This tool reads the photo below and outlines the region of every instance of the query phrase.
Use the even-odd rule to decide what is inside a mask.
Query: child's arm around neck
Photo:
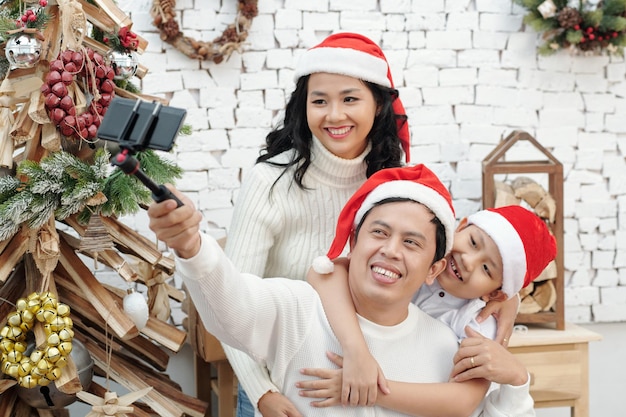
[[[336,336],[342,347],[343,352],[334,352],[343,354],[344,360],[342,394],[341,399],[343,404],[360,405],[370,405],[375,404],[379,386],[383,393],[388,392],[386,380],[376,361],[370,353],[360,328],[348,284],[348,269],[349,261],[345,258],[340,258],[335,261],[334,273],[323,275],[316,273],[312,268],[308,273],[307,280],[316,290],[320,296],[326,315]]]

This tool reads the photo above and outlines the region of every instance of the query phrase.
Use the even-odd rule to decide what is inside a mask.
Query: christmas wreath
[[[103,56],[87,47],[86,54],[80,51],[64,50],[57,59],[50,62],[49,69],[44,82],[41,87],[41,91],[45,98],[45,107],[52,122],[60,131],[63,136],[73,138],[77,140],[96,140],[97,131],[102,118],[115,94],[114,71],[112,67],[106,63]],[[82,92],[74,86],[76,76],[80,76],[85,80],[84,84],[85,89],[93,97],[88,105]],[[77,114],[75,98],[81,97],[82,107],[81,113]]]
[[[238,50],[247,37],[252,20],[258,13],[258,0],[238,0],[238,12],[235,23],[231,24],[223,31],[222,35],[216,38],[211,42],[200,41],[185,36],[180,30],[176,17],[176,0],[154,0],[151,12],[153,19],[153,24],[160,30],[161,39],[169,43],[191,58],[213,61],[219,63],[230,56],[233,51]]]
[[[524,23],[536,30],[543,33],[544,44],[539,47],[539,53],[543,55],[551,54],[561,49],[566,49],[575,53],[581,52],[591,54],[598,54],[604,52],[611,54],[623,55],[626,44],[626,0],[606,0],[593,3],[582,0],[575,1],[567,0],[513,0],[518,4],[527,9],[528,13],[524,18]]]
[[[10,313],[6,319],[7,324],[0,331],[0,351],[2,355],[1,369],[3,373],[16,379],[21,387],[32,388],[38,385],[45,386],[58,379],[61,375],[61,369],[67,365],[68,357],[72,350],[72,342],[74,335],[69,305],[58,302],[57,296],[49,292],[39,293],[35,292],[26,297],[16,301],[16,311]],[[26,355],[27,347],[27,335],[36,321],[43,323],[46,336],[45,347],[35,349],[30,355]]]

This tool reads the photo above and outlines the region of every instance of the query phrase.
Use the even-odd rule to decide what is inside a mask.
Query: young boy
[[[514,296],[536,278],[556,256],[556,242],[545,223],[536,215],[523,207],[514,205],[480,211],[461,221],[455,233],[452,251],[446,257],[448,264],[445,271],[430,285],[423,287],[416,295],[413,301],[424,311],[449,325],[461,339],[466,337],[465,328],[468,325],[486,337],[495,339],[497,324],[493,316],[478,324],[476,317],[489,300],[503,301]]]
[[[498,208],[482,210],[462,220],[456,230],[451,251],[446,255],[447,265],[442,273],[423,285],[413,298],[413,302],[425,312],[449,325],[460,340],[466,337],[465,328],[469,326],[485,336],[494,340],[498,324],[493,316],[479,323],[476,318],[488,300],[502,301],[514,296],[538,276],[556,255],[556,242],[545,223],[535,214],[520,206],[506,206]],[[325,263],[329,260],[321,258],[315,261],[307,279],[320,294],[325,310],[333,329],[341,343],[344,359],[342,402],[346,404],[350,381],[366,381],[361,371],[368,366],[371,357],[355,324],[353,310],[348,310],[346,282],[347,259],[335,259],[332,279],[327,275],[333,268]],[[391,282],[403,278],[390,271],[380,270],[381,279]],[[386,392],[386,382],[379,372],[379,386]],[[370,390],[368,403],[377,396]]]

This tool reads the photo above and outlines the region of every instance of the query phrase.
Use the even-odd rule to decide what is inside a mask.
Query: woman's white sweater
[[[289,170],[274,184],[284,169],[265,163],[256,164],[247,174],[239,192],[228,234],[225,252],[239,270],[263,277],[282,277],[304,280],[314,258],[327,252],[334,236],[338,216],[345,203],[366,179],[366,168],[365,157],[370,151],[370,146],[357,158],[348,160],[337,157],[326,149],[319,140],[313,138],[311,151],[312,161],[304,177],[303,183],[307,189],[303,190],[293,182],[293,168]],[[241,352],[224,345],[225,353],[253,405],[257,404],[261,396],[270,390],[278,391],[270,379],[266,369]],[[275,157],[274,161],[285,163],[290,159],[291,150]]]

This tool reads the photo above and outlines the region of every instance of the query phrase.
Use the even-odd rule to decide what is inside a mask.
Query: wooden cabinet
[[[564,330],[555,330],[552,326],[537,324],[528,326],[528,332],[515,331],[510,339],[509,350],[524,363],[530,373],[531,381],[530,392],[535,402],[535,408],[558,407],[571,407],[571,417],[589,417],[589,363],[588,342],[601,340],[601,335],[571,323],[566,323]]]

